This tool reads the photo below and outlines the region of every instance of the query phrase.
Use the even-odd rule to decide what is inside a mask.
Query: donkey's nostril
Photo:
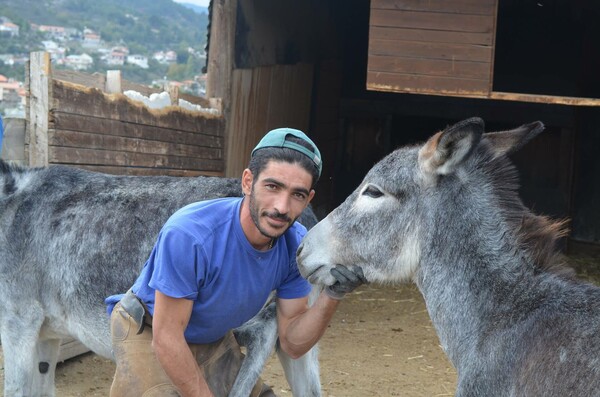
[[[301,243],[298,248],[296,254],[297,257],[300,256],[301,252],[303,249],[303,243]]]

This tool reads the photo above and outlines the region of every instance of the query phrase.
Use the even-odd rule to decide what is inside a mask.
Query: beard
[[[273,239],[277,238],[286,232],[292,225],[295,220],[293,220],[286,215],[280,213],[276,210],[272,212],[264,211],[259,214],[259,210],[254,191],[254,187],[252,187],[251,193],[249,197],[249,211],[252,219],[259,232],[266,237]],[[288,222],[288,226],[284,230],[279,233],[275,234],[270,233],[266,230],[260,224],[260,218],[263,217],[281,219]]]

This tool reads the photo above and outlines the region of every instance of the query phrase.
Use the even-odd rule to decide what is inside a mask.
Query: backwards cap
[[[319,176],[321,175],[322,165],[321,155],[318,149],[312,140],[304,133],[302,131],[290,128],[279,128],[270,131],[266,134],[252,151],[251,156],[259,149],[270,147],[288,148],[299,152],[305,155],[314,163],[318,170]],[[292,135],[309,143],[313,150],[296,143],[286,140],[287,135]]]

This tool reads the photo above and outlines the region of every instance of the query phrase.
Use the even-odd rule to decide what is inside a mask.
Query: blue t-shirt
[[[239,216],[242,198],[224,198],[194,203],[179,210],[171,216],[160,232],[155,246],[141,273],[131,290],[148,306],[150,313],[154,311],[155,289],[170,297],[194,300],[191,317],[185,333],[186,340],[190,343],[211,343],[224,336],[226,332],[243,324],[259,312],[272,290],[276,290],[278,297],[288,299],[304,297],[309,294],[311,286],[299,273],[295,258],[297,248],[306,232],[305,227],[296,222],[268,251],[257,251],[248,241],[241,227]],[[106,298],[110,309],[123,295]]]

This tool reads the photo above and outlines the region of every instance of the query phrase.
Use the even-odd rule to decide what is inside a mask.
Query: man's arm
[[[345,295],[361,285],[368,282],[364,276],[362,269],[358,266],[347,267],[338,265],[330,270],[336,281],[333,285],[325,287],[312,307],[308,307],[308,298],[290,299],[277,299],[278,330],[281,348],[294,359],[303,355],[315,345],[322,336],[335,312],[340,301]]]
[[[214,397],[211,392],[197,363],[184,337],[184,332],[189,322],[193,305],[193,300],[173,298],[156,291],[155,296],[155,306],[153,320],[153,337],[152,346],[161,365],[175,386],[179,388],[183,397]]]
[[[322,292],[313,305],[309,307],[307,297],[295,299],[277,299],[277,308],[278,328],[280,344],[282,350],[295,359],[303,355],[315,345],[324,333],[329,323],[335,312],[340,301],[331,298]]]

